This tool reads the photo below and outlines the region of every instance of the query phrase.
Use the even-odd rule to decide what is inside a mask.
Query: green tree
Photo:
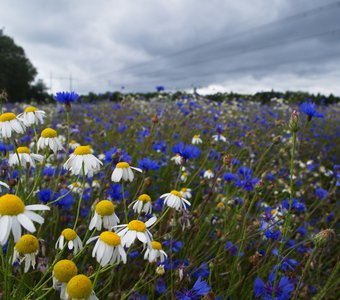
[[[23,48],[15,44],[14,40],[10,37],[6,36],[3,32],[3,30],[0,30],[0,91],[5,89],[8,95],[8,100],[12,102],[21,102],[25,100],[29,95],[30,89],[30,85],[33,81],[37,73],[35,68],[26,56]]]

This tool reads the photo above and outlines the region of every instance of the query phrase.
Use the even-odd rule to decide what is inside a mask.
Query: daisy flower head
[[[0,134],[2,138],[11,138],[12,134],[13,131],[20,134],[20,133],[24,133],[25,129],[25,126],[22,120],[15,115],[16,114],[9,112],[7,112],[0,115]]]
[[[25,126],[29,127],[32,125],[36,125],[43,124],[45,116],[45,112],[41,110],[38,110],[36,107],[32,106],[28,106],[23,113],[19,114],[18,117],[18,118],[22,119],[22,120],[25,125]]]
[[[16,243],[14,249],[12,264],[13,264],[18,261],[21,263],[21,262],[25,261],[25,262],[24,272],[25,274],[28,270],[31,265],[35,269],[36,259],[36,255],[38,252],[39,247],[39,243],[38,239],[34,236],[29,234],[24,234],[26,235],[21,236],[19,240]]]
[[[183,198],[188,199],[192,198],[192,189],[188,188],[184,188],[186,187],[182,188],[180,192],[181,192]]]
[[[88,144],[87,146],[78,146],[70,156],[63,166],[65,169],[70,171],[74,175],[83,175],[91,177],[93,176],[93,174],[99,171],[102,164],[102,162],[94,156],[91,152],[91,148]]]
[[[210,169],[209,169],[205,171],[203,175],[203,178],[207,179],[211,179],[214,178],[214,172]]]
[[[68,249],[71,250],[73,249],[73,254],[75,254],[84,247],[81,240],[77,234],[74,230],[70,228],[67,228],[63,230],[56,243],[55,247],[61,250],[64,248],[64,243],[67,242]]]
[[[91,230],[96,227],[96,228],[99,232],[102,228],[109,229],[115,226],[119,223],[119,219],[115,213],[115,207],[113,203],[111,201],[107,200],[103,200],[99,202],[98,202],[95,207],[95,211],[94,215],[91,220],[89,225],[89,229]]]
[[[30,151],[28,147],[24,146],[17,148],[17,153],[11,153],[8,162],[9,166],[21,165],[21,167],[26,168],[29,164],[29,166],[34,167],[35,165],[35,161],[42,162],[43,160],[43,156],[38,154],[30,153]]]
[[[160,198],[165,198],[164,201],[164,205],[166,205],[169,207],[174,208],[178,211],[185,210],[187,210],[187,205],[189,206],[191,205],[190,202],[183,197],[182,193],[176,190],[172,190],[170,193],[166,193],[160,196]]]
[[[177,153],[176,155],[171,158],[171,160],[175,162],[176,165],[181,165],[183,160],[183,159],[180,154]]]
[[[65,299],[70,300],[98,300],[93,290],[93,285],[90,279],[86,275],[80,274],[79,275],[73,276],[68,282],[66,288]]]
[[[93,249],[92,253],[92,257],[96,257],[97,262],[103,267],[109,264],[112,265],[117,262],[118,264],[122,260],[125,265],[127,260],[127,256],[123,246],[122,246],[120,237],[117,233],[110,231],[104,231],[98,236],[91,238],[87,241],[87,244],[97,239],[97,241]]]
[[[58,261],[58,262],[54,265],[52,274],[53,284],[53,288],[56,289],[60,289],[60,299],[66,299],[66,288],[67,284],[70,280],[72,278],[77,275],[78,271],[76,264],[73,261],[66,259]]]
[[[142,172],[142,170],[140,168],[132,167],[126,162],[118,162],[112,174],[111,179],[114,182],[119,182],[122,178],[124,181],[128,181],[132,182],[134,178],[134,175],[132,171],[133,170],[140,172]]]
[[[134,242],[136,238],[144,244],[148,244],[148,246],[151,246],[152,238],[152,236],[150,232],[147,228],[151,226],[155,223],[157,219],[156,217],[151,217],[148,221],[144,223],[143,221],[137,220],[133,220],[131,221],[127,224],[115,226],[114,228],[118,228],[117,233],[121,238],[122,246],[130,247]]]
[[[133,207],[132,207],[135,213],[139,213],[143,212],[146,214],[150,214],[152,211],[151,197],[149,195],[145,194],[141,194],[138,198],[138,199],[132,202],[129,206],[130,208],[133,204]]]
[[[194,135],[192,139],[192,144],[195,144],[193,145],[198,144],[202,144],[202,138],[201,140],[200,135]]]
[[[58,137],[57,133],[54,129],[50,128],[46,128],[41,132],[41,136],[38,141],[37,146],[38,150],[41,149],[43,149],[42,150],[47,148],[52,150],[54,153],[55,154],[59,151],[64,150],[64,149]]]
[[[0,244],[3,245],[7,243],[9,236],[11,230],[14,237],[14,242],[17,242],[20,238],[22,234],[22,226],[28,231],[32,233],[36,231],[33,221],[34,221],[40,224],[44,223],[44,218],[32,211],[37,210],[50,210],[49,206],[38,204],[25,206],[24,202],[17,196],[12,194],[6,194],[0,197]]]
[[[155,262],[156,262],[159,258],[161,263],[164,262],[167,257],[167,255],[163,249],[162,251],[162,245],[161,243],[156,241],[152,241],[151,246],[151,247],[146,249],[144,256],[144,260],[145,259],[149,260],[150,263]]]
[[[82,146],[74,140],[71,140],[69,143],[69,148],[73,150],[75,150],[77,147]]]

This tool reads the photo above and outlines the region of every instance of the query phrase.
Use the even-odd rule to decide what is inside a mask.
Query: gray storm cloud
[[[130,1],[82,1],[4,0],[0,12],[1,26],[5,28],[5,33],[13,37],[17,43],[24,47],[28,56],[38,69],[39,75],[53,90],[68,89],[72,74],[72,87],[78,92],[117,90],[124,85],[128,91],[152,91],[155,85],[163,85],[169,89],[185,89],[194,85],[206,90],[212,89],[251,92],[263,89],[299,89],[308,91],[340,94],[338,66],[340,61],[340,1],[277,0],[273,1],[259,0],[237,1],[179,1],[134,0]]]

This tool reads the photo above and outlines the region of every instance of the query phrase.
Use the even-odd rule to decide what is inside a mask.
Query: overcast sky
[[[188,89],[195,85],[202,92],[230,91],[241,92],[253,92],[273,89],[278,90],[300,90],[340,95],[340,1],[318,0],[142,0],[28,0],[0,0],[0,27],[4,28],[4,33],[14,38],[15,42],[24,48],[28,57],[38,70],[38,75],[53,92],[72,89],[79,93],[113,91],[125,86],[125,91],[153,91],[157,85],[163,85],[168,90]]]

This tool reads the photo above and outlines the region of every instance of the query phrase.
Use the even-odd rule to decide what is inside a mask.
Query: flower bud
[[[231,165],[233,156],[230,154],[228,154],[223,157],[223,161],[226,166],[230,166]]]
[[[164,265],[159,265],[156,269],[156,274],[160,275],[164,275],[165,273]]]
[[[300,120],[298,111],[294,110],[291,115],[288,125],[289,129],[293,132],[297,132],[300,128]]]
[[[334,239],[336,235],[334,230],[332,229],[326,229],[321,231],[314,236],[314,241],[316,245],[320,247],[324,247],[328,245],[327,244]]]

